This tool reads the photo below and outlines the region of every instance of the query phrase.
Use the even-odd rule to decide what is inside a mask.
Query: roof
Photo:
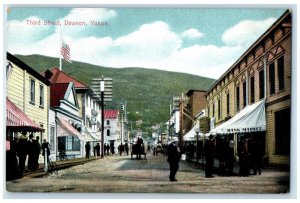
[[[271,33],[274,28],[275,27],[279,25],[285,18],[292,14],[290,10],[286,10],[278,19],[278,20],[271,25],[254,43],[247,49],[233,65],[226,71],[222,75],[218,80],[216,80],[214,84],[207,90],[207,94],[224,78],[227,74],[235,68],[237,64],[241,62],[258,44],[270,33]]]
[[[87,85],[72,77],[68,74],[64,72],[59,70],[57,67],[53,67],[52,69],[48,70],[49,71],[53,74],[51,78],[49,80],[52,84],[55,83],[66,83],[73,82],[76,90],[77,88],[84,89],[88,89],[88,87]],[[43,73],[41,74],[45,75],[46,71]]]
[[[6,99],[6,109],[7,113],[6,118],[6,126],[11,130],[19,131],[36,132],[44,132],[44,129],[39,126],[38,124],[33,121],[22,111],[12,102],[7,98]]]
[[[8,52],[7,53],[7,60],[11,61],[13,63],[22,69],[27,71],[30,74],[45,84],[49,86],[50,84],[50,82],[42,75],[36,71],[31,67],[13,55]]]
[[[55,107],[60,105],[60,100],[63,100],[66,92],[69,85],[69,83],[55,83],[50,86],[50,105],[51,107]]]
[[[104,119],[113,119],[118,118],[119,110],[104,110]]]
[[[204,90],[197,90],[192,89],[188,90],[188,92],[186,94],[188,97],[192,95],[194,91],[195,92],[201,92],[206,93],[206,91]]]

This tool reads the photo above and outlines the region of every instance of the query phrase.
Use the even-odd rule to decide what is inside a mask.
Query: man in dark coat
[[[99,157],[100,155],[100,146],[98,142],[94,148],[94,155]],[[104,153],[106,149],[104,148],[105,149],[104,151]],[[106,148],[106,143],[105,146]]]
[[[179,160],[180,156],[176,145],[176,142],[174,141],[170,143],[168,147],[168,156],[167,161],[169,162],[170,170],[169,180],[172,181],[177,181],[175,177],[177,172],[179,168]]]
[[[213,137],[214,136],[210,135],[209,140],[206,141],[204,148],[206,162],[205,173],[205,177],[208,178],[213,177],[212,175],[214,163],[214,142]]]
[[[39,135],[38,137],[37,135],[35,140],[33,140],[33,165],[32,169],[35,170],[37,170],[39,165],[38,163],[40,152],[41,154],[41,146],[39,142]]]
[[[28,170],[34,170],[35,158],[34,144],[35,140],[34,141],[33,136],[32,132],[29,136],[29,140],[27,141],[28,157]]]
[[[49,142],[48,143],[46,139],[43,140],[42,149],[42,155],[45,156],[45,152],[47,149],[47,161],[49,164],[50,149],[51,148]],[[45,160],[45,157],[44,158]]]
[[[90,144],[88,141],[85,146],[86,154],[86,158],[89,159],[90,155],[90,147],[91,149]]]
[[[19,159],[19,168],[22,174],[24,172],[25,168],[26,156],[27,158],[28,150],[27,139],[26,134],[22,134],[20,137],[20,138],[17,144],[17,155]]]

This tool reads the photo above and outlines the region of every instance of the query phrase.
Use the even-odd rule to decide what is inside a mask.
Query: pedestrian
[[[39,135],[38,137],[37,135],[35,140],[33,140],[33,159],[34,157],[33,164],[33,168],[31,169],[36,170],[37,170],[39,165],[38,160],[39,160],[39,156],[41,152],[41,146],[39,140]]]
[[[90,155],[90,148],[91,150],[90,144],[88,141],[85,145],[86,155],[86,159],[89,159]]]
[[[259,175],[261,175],[262,163],[263,163],[264,149],[261,140],[256,140],[254,138],[251,144],[251,157],[253,169],[253,175],[257,175],[257,171]]]
[[[214,158],[214,140],[212,135],[210,135],[208,140],[206,142],[204,148],[205,157],[206,161],[205,173],[205,177],[208,178],[213,177],[212,172],[213,174]]]
[[[19,159],[19,166],[18,166],[20,170],[20,171],[22,175],[25,170],[25,164],[28,152],[27,138],[26,133],[27,132],[22,132],[22,135],[21,135],[17,144],[17,155]]]
[[[108,154],[109,156],[110,146],[107,142],[107,150],[106,148],[107,152],[107,156]]]
[[[50,145],[48,141],[47,143],[47,139],[45,139],[43,140],[42,149],[42,156],[44,156],[44,161],[45,159],[45,154],[47,150],[47,155],[46,153],[47,159],[47,163],[49,163],[49,159],[51,146]]]
[[[127,142],[126,142],[124,147],[126,152],[127,156],[129,155],[129,147]]]
[[[100,154],[100,146],[98,142],[95,147],[94,145],[94,156],[98,156],[99,158]],[[104,153],[106,149],[104,147]]]
[[[169,180],[172,181],[177,181],[175,177],[177,172],[179,168],[179,159],[180,157],[178,149],[176,143],[177,142],[173,140],[168,146],[168,156],[167,160],[169,163],[170,171]]]
[[[242,176],[248,176],[249,174],[249,170],[248,163],[249,165],[248,154],[248,144],[246,139],[242,136],[238,144],[238,148],[239,164],[239,175]]]
[[[107,154],[107,145],[108,144],[104,143],[104,154]]]
[[[28,167],[27,165],[28,170],[32,171],[33,169],[34,171],[35,157],[34,144],[33,133],[30,133],[29,138],[28,142],[27,140],[28,157]]]
[[[228,145],[227,145],[225,154],[226,154],[228,166],[228,171],[227,175],[232,175],[233,173],[234,164],[235,160],[234,153],[234,141],[232,140],[230,140]]]

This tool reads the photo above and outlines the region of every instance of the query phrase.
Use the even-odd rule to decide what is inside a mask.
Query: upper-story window
[[[255,83],[254,78],[254,76],[251,76],[250,79],[250,103],[253,103],[254,101],[254,97],[255,93],[254,95],[255,88],[254,90],[255,86],[254,81]]]
[[[110,125],[110,120],[107,120],[106,123],[106,125]]]
[[[264,98],[265,91],[264,86],[264,70],[262,69],[259,73],[259,99],[260,99]]]
[[[236,110],[239,111],[240,109],[240,88],[238,85],[236,88]]]
[[[247,81],[243,82],[243,106],[244,108],[247,104],[247,93],[246,82]]]
[[[44,86],[42,85],[40,85],[40,90],[39,105],[40,107],[44,107]]]
[[[284,58],[282,55],[279,59],[278,57],[277,64],[277,69],[278,67],[277,71],[278,75],[277,73],[278,77],[278,85],[279,91],[284,89]]]
[[[218,103],[218,119],[221,119],[221,103],[219,98]]]
[[[34,79],[30,79],[30,102],[31,104],[35,104],[35,80]]]
[[[229,115],[230,111],[230,96],[229,91],[226,96],[227,98],[227,115]]]
[[[271,95],[275,93],[275,66],[273,61],[269,66],[269,87],[270,95]]]

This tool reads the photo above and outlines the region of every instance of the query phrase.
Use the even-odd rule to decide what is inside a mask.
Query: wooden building
[[[263,100],[265,103],[265,118],[266,128],[260,136],[264,137],[265,149],[265,156],[269,163],[280,164],[289,164],[290,149],[291,115],[291,76],[292,62],[291,58],[292,54],[292,22],[291,24],[292,16],[291,11],[287,10],[275,23],[253,43],[247,51],[243,53],[239,59],[217,80],[209,90],[206,95],[208,116],[214,120],[217,127],[241,112],[248,106]]]

